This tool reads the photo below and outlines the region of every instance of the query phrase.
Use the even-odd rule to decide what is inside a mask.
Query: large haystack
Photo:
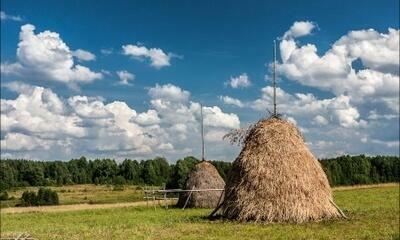
[[[206,161],[203,161],[195,165],[194,169],[190,172],[186,184],[186,189],[190,190],[194,188],[195,189],[223,189],[225,186],[225,182],[219,174],[216,168],[210,163]],[[185,206],[188,208],[215,208],[218,204],[221,195],[221,191],[207,191],[203,192],[193,192],[189,199],[188,204]],[[178,202],[178,207],[183,207],[190,193],[181,193]]]
[[[250,129],[247,136],[243,142],[244,146],[241,152],[233,164],[233,168],[227,182],[225,189],[225,199],[222,205],[223,216],[230,219],[235,219],[241,221],[288,222],[302,222],[341,217],[340,213],[333,203],[330,185],[320,164],[307,147],[300,132],[293,124],[278,118],[262,119]]]

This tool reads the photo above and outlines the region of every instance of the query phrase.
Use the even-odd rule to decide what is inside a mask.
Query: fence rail
[[[167,194],[170,193],[184,193],[189,192],[189,194],[187,198],[184,206],[183,208],[184,210],[193,192],[199,192],[216,191],[220,191],[221,193],[221,198],[224,191],[224,189],[195,189],[194,187],[191,189],[165,189],[165,185],[163,189],[148,189],[146,188],[142,191],[144,191],[144,198],[147,202],[150,199],[155,200],[164,200],[164,205],[167,210],[168,208],[168,200],[174,198],[167,198]],[[156,207],[154,204],[154,209],[156,209]],[[162,195],[162,196],[159,195],[163,194]],[[146,205],[149,206],[149,204]],[[156,195],[158,194],[159,196]]]
[[[189,192],[195,192],[212,191],[224,191],[224,189],[187,189],[189,190],[183,189],[167,189],[163,190],[144,190],[145,193],[172,193]]]

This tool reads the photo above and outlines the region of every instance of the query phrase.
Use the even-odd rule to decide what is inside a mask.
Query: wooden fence
[[[165,209],[168,209],[168,200],[175,199],[177,198],[168,198],[167,194],[172,193],[178,193],[178,194],[182,193],[189,192],[189,194],[184,205],[182,209],[184,210],[189,201],[190,198],[193,192],[199,192],[216,191],[220,191],[221,193],[220,201],[222,197],[224,189],[197,189],[193,188],[189,190],[190,189],[166,189],[164,185],[164,189],[151,189],[147,187],[144,188],[144,198],[145,198],[147,202],[147,206],[149,205],[148,203],[149,199],[154,201],[159,200],[163,200]],[[154,204],[154,208],[156,209],[156,207]]]

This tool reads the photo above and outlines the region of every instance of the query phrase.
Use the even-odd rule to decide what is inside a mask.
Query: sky
[[[1,157],[46,160],[66,160],[84,155],[91,158],[108,157],[119,160],[127,158],[142,159],[164,156],[172,163],[186,155],[201,156],[200,106],[203,106],[205,131],[206,159],[233,161],[240,150],[240,146],[231,146],[222,136],[235,129],[244,128],[264,117],[268,117],[272,107],[271,66],[273,59],[273,40],[277,41],[277,99],[278,111],[285,118],[298,126],[312,152],[319,158],[332,157],[344,154],[399,155],[399,1],[391,0],[371,1],[237,1],[36,1],[2,0],[1,5]]]

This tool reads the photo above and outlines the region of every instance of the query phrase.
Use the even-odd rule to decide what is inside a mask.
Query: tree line
[[[183,188],[189,172],[200,161],[194,157],[189,156],[179,160],[174,164],[169,164],[165,158],[161,157],[141,161],[126,159],[119,163],[112,159],[101,159],[89,160],[83,157],[65,162],[61,161],[43,161],[21,160],[5,159],[0,161],[0,190],[6,190],[13,187],[36,186],[49,186],[79,184],[115,184],[150,185],[161,186],[165,184],[167,188]],[[346,156],[328,159],[321,159],[320,162],[332,186],[378,183],[393,182],[398,182],[400,177],[400,158],[397,156],[367,156],[363,155],[355,156]],[[231,163],[222,161],[210,161],[217,169],[223,179],[226,180],[228,174],[231,168]]]
[[[363,155],[353,156],[344,155],[336,158],[319,160],[327,176],[329,181],[332,186],[348,185],[367,184],[394,182],[399,182],[400,178],[400,158],[397,156],[375,156],[371,157]]]

